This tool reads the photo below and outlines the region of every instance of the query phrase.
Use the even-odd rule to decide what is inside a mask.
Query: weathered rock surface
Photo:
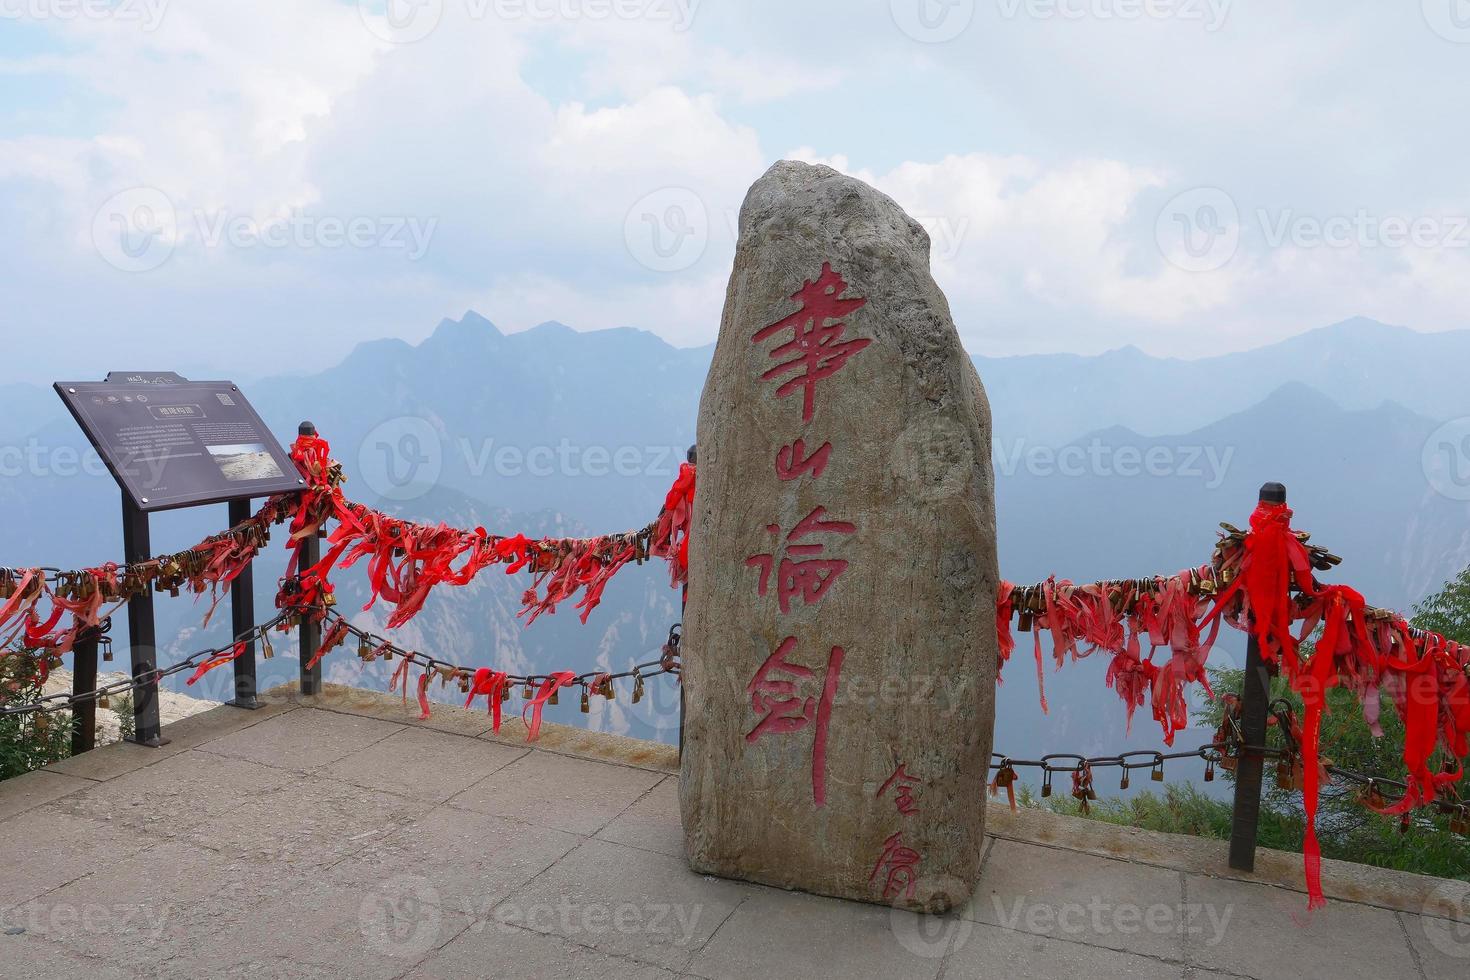
[[[989,407],[953,324],[947,302],[929,274],[929,236],[890,198],[829,168],[782,161],[751,188],[741,212],[738,250],[699,421],[699,473],[685,638],[686,728],[681,774],[682,812],[689,863],[698,871],[836,896],[911,907],[941,908],[969,897],[978,876],[994,709],[996,549]]]

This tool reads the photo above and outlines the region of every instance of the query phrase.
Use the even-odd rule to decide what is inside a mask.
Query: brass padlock
[[[581,713],[588,714],[590,713],[590,700],[589,695],[586,689],[584,689],[581,696],[581,703],[580,707]]]
[[[640,675],[636,677],[632,698],[632,703],[639,703],[642,699],[644,695],[644,682],[642,676]]]

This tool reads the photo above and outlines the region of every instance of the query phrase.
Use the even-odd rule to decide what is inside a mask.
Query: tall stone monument
[[[820,166],[781,161],[752,187],[741,209],[738,246],[717,346],[700,410],[698,474],[684,643],[685,735],[681,779],[682,813],[690,865],[700,872],[901,907],[939,910],[964,901],[975,887],[982,850],[984,795],[991,749],[997,657],[994,601],[997,579],[990,417],[986,396],[929,269],[929,236],[894,201],[861,182]]]

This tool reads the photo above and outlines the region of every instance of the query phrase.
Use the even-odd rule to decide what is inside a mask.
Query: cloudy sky
[[[442,318],[475,309],[510,331],[555,318],[580,329],[638,325],[684,346],[713,340],[733,247],[734,218],[746,187],[781,156],[827,162],[885,189],[931,230],[936,275],[950,298],[972,352],[1097,351],[1129,344],[1181,357],[1249,347],[1359,314],[1430,331],[1470,326],[1470,188],[1464,176],[1470,149],[1470,2],[1461,0],[486,0],[0,0],[0,280],[1,381],[96,377],[111,367],[254,376],[332,364],[355,342],[390,335],[418,341]]]

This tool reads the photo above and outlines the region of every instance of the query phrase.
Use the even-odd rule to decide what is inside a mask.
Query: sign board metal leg
[[[237,638],[249,633],[244,652],[234,660],[234,697],[229,703],[237,708],[254,709],[261,707],[257,697],[256,655],[257,651],[256,635],[252,632],[255,623],[255,612],[253,574],[253,563],[246,565],[231,585],[230,595],[232,618],[232,637]],[[229,502],[229,526],[236,527],[251,517],[251,500],[243,499]]]
[[[128,604],[128,620],[131,650],[132,673],[135,681],[156,669],[157,657],[153,596],[151,590],[131,599]],[[157,681],[155,677],[132,692],[135,730],[131,742],[151,747],[160,747],[168,741],[161,736],[161,727]],[[152,557],[148,516],[136,507],[125,492],[123,498],[124,552],[127,563],[141,563]]]

